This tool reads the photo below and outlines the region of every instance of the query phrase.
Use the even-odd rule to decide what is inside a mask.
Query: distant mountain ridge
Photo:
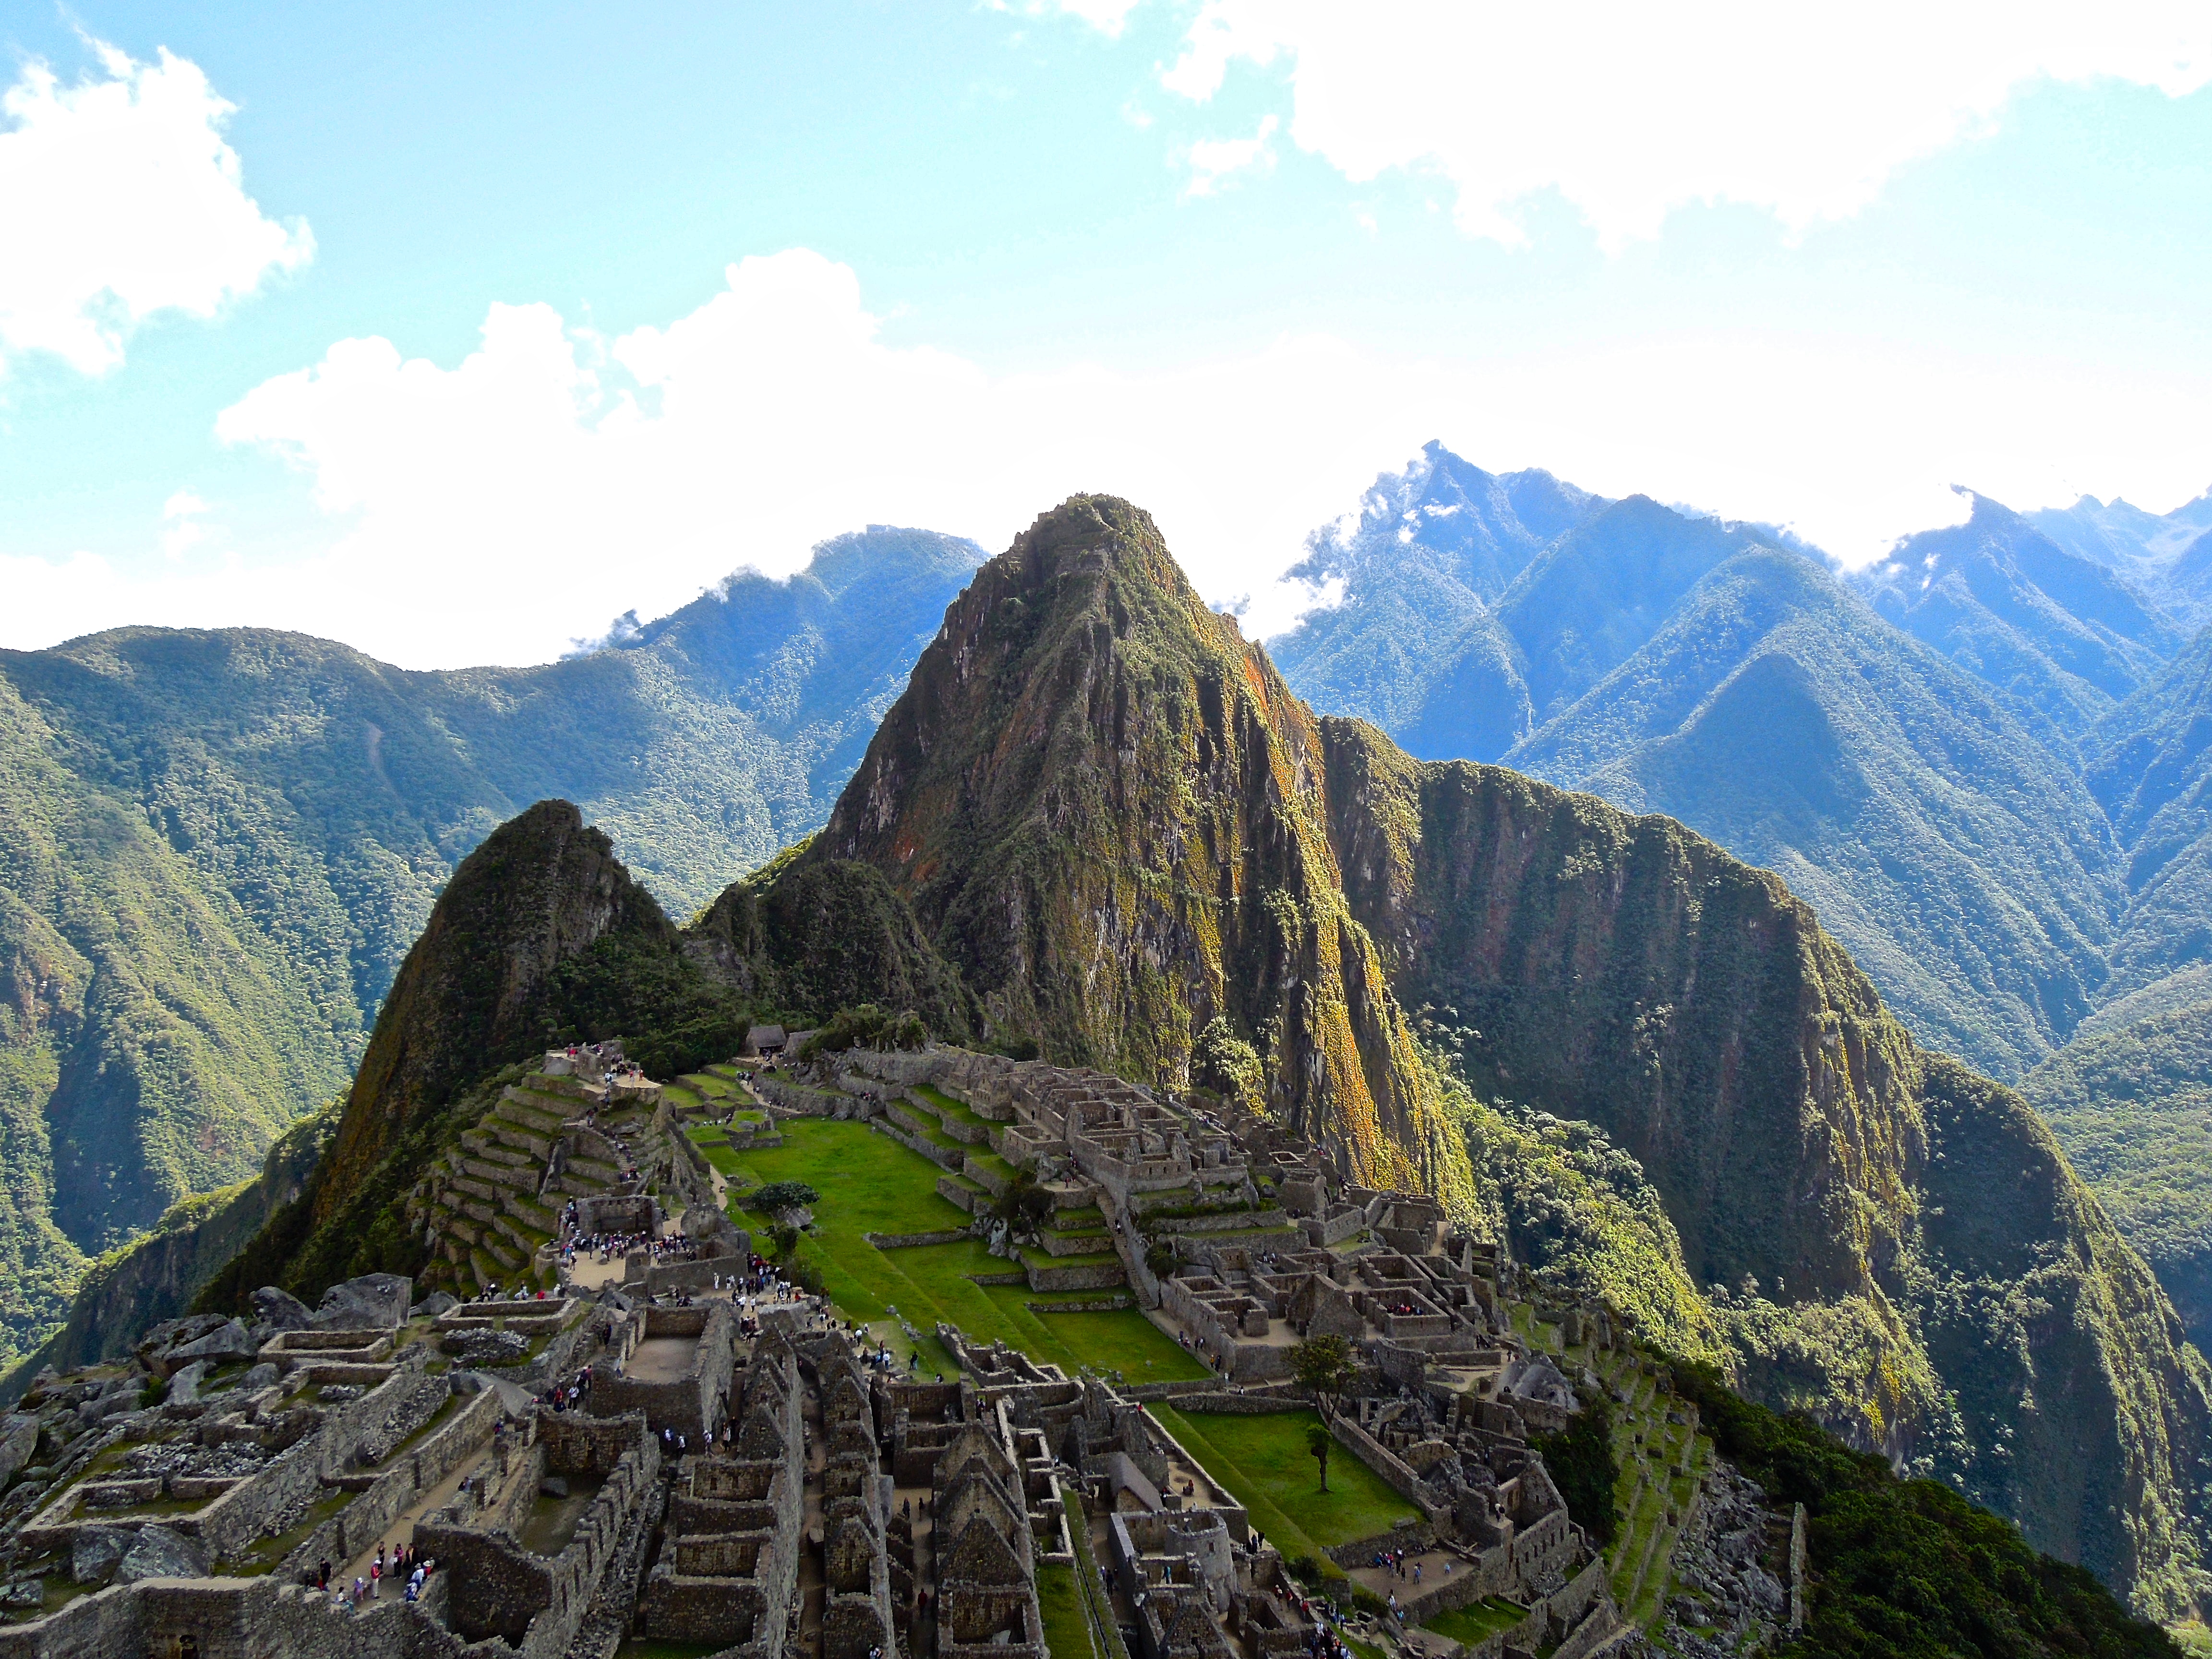
[[[250,1176],[284,1126],[344,1087],[395,973],[455,865],[499,823],[543,796],[579,800],[669,908],[689,915],[738,874],[818,826],[917,653],[982,555],[972,542],[880,526],[823,544],[807,568],[782,581],[744,572],[611,648],[541,667],[408,672],[331,642],[266,630],[116,629],[38,653],[0,653],[0,1161],[19,1197],[0,1224],[0,1358],[62,1317],[71,1286],[89,1260],[154,1223],[172,1202]]]
[[[2212,708],[2212,634],[2191,642],[2172,589],[2140,585],[2148,561],[2172,568],[2212,519],[2212,496],[2162,519],[2108,512],[2096,523],[2131,525],[2134,551],[2081,552],[2084,519],[2022,515],[1977,495],[1967,523],[1911,537],[1877,566],[1847,576],[1765,528],[1686,515],[1641,497],[1610,501],[1536,473],[1492,477],[1436,445],[1364,496],[1358,532],[1317,531],[1302,574],[1342,579],[1341,600],[1271,643],[1292,686],[1328,708],[1366,715],[1422,757],[1494,760],[1639,811],[1668,813],[1788,879],[1917,1030],[2001,1078],[2021,1079],[2104,1007],[2137,995],[2194,1006],[2196,993],[2155,988],[2212,963],[2212,803],[2203,775]],[[1462,556],[1468,532],[1425,508],[1437,501],[1490,517],[1485,548],[1510,545],[1518,568]],[[1538,479],[1565,526],[1545,543],[1500,507]],[[1425,631],[1417,618],[1432,605],[1446,624]]]

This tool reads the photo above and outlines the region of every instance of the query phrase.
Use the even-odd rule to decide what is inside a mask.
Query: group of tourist
[[[349,1611],[356,1611],[367,1601],[380,1599],[381,1583],[387,1578],[405,1577],[403,1599],[409,1603],[417,1601],[435,1565],[434,1558],[418,1555],[410,1543],[390,1547],[380,1542],[365,1575],[356,1575],[349,1588],[341,1580],[334,1590],[331,1585],[332,1565],[327,1559],[319,1563],[315,1587],[319,1593],[330,1593],[332,1607]]]
[[[556,1382],[538,1395],[538,1402],[556,1413],[580,1409],[583,1396],[589,1392],[592,1385],[592,1368],[587,1364],[580,1369],[574,1377],[564,1384]]]

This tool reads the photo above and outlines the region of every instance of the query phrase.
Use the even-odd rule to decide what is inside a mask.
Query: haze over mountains
[[[2212,1018],[2204,966],[2212,953],[2212,803],[2206,780],[2212,641],[2190,636],[2189,556],[2212,520],[2212,495],[2160,520],[2119,503],[2023,516],[1978,496],[1968,523],[1912,537],[1875,568],[1850,575],[1769,529],[1691,516],[1639,497],[1610,502],[1537,471],[1492,476],[1432,443],[1405,472],[1377,479],[1354,525],[1318,532],[1297,575],[1341,585],[1342,601],[1270,643],[1289,682],[1319,707],[1366,715],[1419,757],[1488,758],[1639,811],[1669,814],[1789,880],[1921,1036],[2002,1079],[2026,1079],[2101,1009]],[[2212,1304],[2191,1263],[2205,1254],[2212,1212],[2187,1200],[2145,1243],[2204,1340]],[[2107,1134],[2091,1177],[2140,1191],[2164,1159]],[[2202,1122],[2176,1108],[2172,1131],[2200,1160],[2212,1150]]]
[[[584,805],[671,908],[689,915],[732,877],[817,826],[945,607],[983,555],[975,544],[944,535],[878,528],[824,544],[807,570],[782,583],[743,574],[611,650],[536,668],[402,672],[331,641],[263,630],[121,629],[38,653],[0,653],[0,1158],[17,1200],[0,1213],[0,1353],[13,1352],[59,1320],[85,1262],[152,1224],[172,1202],[252,1176],[279,1130],[343,1089],[392,977],[455,864],[497,823],[536,799],[560,794]]]
[[[2029,1090],[2176,1298],[2193,1336],[2212,1340],[2212,1196],[2165,1172],[2209,1153],[2193,1032],[2212,1011],[2212,643],[2188,635],[2184,605],[2205,501],[2157,521],[2118,502],[2023,517],[1980,499],[1968,524],[1913,538],[1874,570],[1847,577],[1781,532],[1589,494],[1538,471],[1493,477],[1433,444],[1407,471],[1376,481],[1353,526],[1317,533],[1301,573],[1344,596],[1270,647],[1288,683],[1322,713],[1365,715],[1419,758],[1490,760],[1683,823],[1790,883],[1923,1042]],[[9,830],[0,853],[0,940],[9,990],[0,1043],[0,1155],[24,1196],[0,1233],[9,1340],[23,1345],[58,1321],[84,1261],[150,1224],[173,1200],[247,1177],[281,1128],[342,1088],[394,971],[455,862],[503,817],[544,795],[575,799],[672,914],[690,915],[733,876],[817,828],[982,550],[951,537],[878,529],[831,543],[789,584],[743,576],[612,648],[543,668],[406,674],[327,642],[261,632],[131,629],[0,659]],[[2124,1122],[2068,1067],[2075,1034],[2104,1045],[2084,1063],[2132,1067]]]

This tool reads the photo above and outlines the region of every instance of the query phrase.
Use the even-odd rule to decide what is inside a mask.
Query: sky
[[[1129,0],[762,5],[167,8],[32,1],[0,15],[0,641],[31,649],[118,624],[282,626],[336,638],[409,668],[540,661],[686,602],[737,568],[787,574],[824,538],[875,522],[948,530],[994,550],[1071,493],[1109,490],[1149,507],[1201,592],[1269,635],[1316,597],[1280,579],[1310,534],[1433,438],[1487,469],[1543,466],[1583,486],[1787,526],[1851,566],[1966,510],[1958,484],[2027,509],[2091,494],[2166,512],[2212,483],[2212,9],[2176,4],[1523,5]]]

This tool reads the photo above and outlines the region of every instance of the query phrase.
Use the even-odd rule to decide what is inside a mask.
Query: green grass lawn
[[[1041,1361],[1119,1370],[1131,1382],[1204,1377],[1204,1365],[1136,1310],[1037,1315],[1023,1306],[1036,1295],[1024,1285],[975,1285],[968,1274],[1011,1272],[1015,1265],[990,1255],[978,1239],[884,1251],[866,1243],[865,1232],[908,1234],[965,1228],[970,1218],[935,1193],[939,1168],[889,1137],[854,1122],[801,1118],[784,1121],[781,1147],[740,1152],[725,1146],[702,1147],[706,1158],[732,1182],[731,1213],[741,1225],[763,1231],[766,1219],[744,1211],[743,1188],[786,1179],[805,1181],[823,1195],[814,1209],[816,1229],[802,1250],[820,1267],[828,1294],[847,1316],[870,1322],[882,1318],[888,1304],[927,1334],[942,1319],[978,1341],[1005,1340]],[[921,1344],[924,1367],[951,1372],[951,1360],[933,1335]]]
[[[966,1104],[932,1086],[924,1085],[913,1091],[924,1098],[946,1119],[980,1127],[988,1127],[989,1121],[983,1118]]]
[[[1419,1627],[1474,1647],[1498,1632],[1513,1628],[1527,1617],[1527,1610],[1493,1596],[1459,1609],[1437,1613]]]
[[[1249,1511],[1252,1520],[1287,1559],[1309,1555],[1321,1560],[1322,1550],[1388,1531],[1401,1521],[1419,1518],[1411,1505],[1342,1445],[1332,1446],[1327,1494],[1320,1491],[1319,1468],[1306,1445],[1306,1431],[1321,1421],[1312,1410],[1249,1416],[1182,1413],[1161,1402],[1147,1407],[1216,1480]]]
[[[1081,1600],[1073,1567],[1065,1565],[1043,1563],[1036,1570],[1036,1583],[1047,1650],[1055,1659],[1098,1659]]]

